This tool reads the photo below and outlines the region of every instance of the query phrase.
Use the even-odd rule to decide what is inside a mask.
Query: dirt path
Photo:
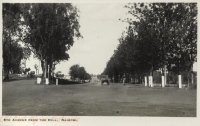
[[[34,84],[35,80],[20,80],[16,81],[3,83],[2,89],[3,91],[3,102],[2,106],[3,110],[3,115],[47,115],[82,116],[165,116],[170,117],[183,116],[192,117],[196,116],[196,90],[191,90],[172,88],[150,88],[128,84],[124,86],[125,85],[114,83],[109,84],[111,85],[100,85],[100,83],[88,83],[84,84],[64,85],[40,85]]]

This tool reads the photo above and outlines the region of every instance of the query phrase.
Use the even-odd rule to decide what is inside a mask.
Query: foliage
[[[187,69],[191,70],[190,69],[196,59],[196,51],[197,45],[196,47],[197,39],[197,3],[156,3],[148,4],[140,3],[138,4],[130,4],[126,7],[130,9],[129,13],[138,18],[139,22],[135,21],[128,20],[131,26],[135,27],[137,29],[136,31],[141,42],[145,42],[146,43],[141,45],[143,46],[147,45],[150,49],[146,51],[153,59],[147,61],[151,61],[151,66],[156,68],[161,66],[161,68],[165,65],[167,65],[169,70],[174,63],[178,70],[177,73],[178,73]],[[150,45],[147,44],[150,42]]]
[[[37,3],[33,4],[20,4],[23,6],[21,6],[23,13],[22,15],[24,19],[23,23],[24,27],[21,27],[26,34],[20,38],[23,38],[21,39],[28,48],[32,50],[37,58],[41,60],[41,63],[43,70],[44,77],[46,77],[47,73],[51,73],[53,68],[52,69],[53,65],[57,64],[61,61],[70,59],[69,58],[69,56],[67,52],[73,44],[74,42],[74,37],[81,37],[80,33],[79,32],[79,28],[80,28],[78,20],[79,17],[77,8],[68,3],[61,3],[63,4],[56,3],[52,4],[52,3],[45,4],[41,3]]]
[[[166,64],[168,69],[168,70],[174,72],[178,74],[185,71],[190,71],[194,62],[196,61],[197,49],[197,3],[130,3],[124,7],[129,9],[128,13],[131,15],[131,18],[124,19],[123,21],[129,23],[128,30],[124,32],[119,40],[119,44],[113,55],[108,62],[103,74],[108,74],[110,78],[120,79],[124,73],[127,77],[131,75],[136,76],[142,76],[146,75],[151,74],[153,75],[153,71],[160,69],[163,69]]]
[[[20,66],[22,58],[23,58],[23,50],[21,46],[20,48],[20,45],[16,43],[11,44],[11,45],[7,43],[6,43],[3,49],[3,65],[4,71],[11,71],[9,72],[16,73],[21,73],[21,66]],[[9,67],[9,70],[8,69]]]
[[[29,48],[25,47],[23,47],[24,60],[25,59],[26,60],[30,57],[31,53],[31,50]]]
[[[74,80],[77,78],[78,78],[79,74],[79,71],[78,70],[80,66],[77,64],[76,64],[72,66],[71,65],[69,73],[73,81]]]
[[[32,69],[28,68],[25,68],[24,70],[24,74],[28,74],[26,73],[28,72]]]
[[[72,80],[76,80],[74,79],[79,78],[81,80],[90,80],[91,79],[91,75],[87,73],[84,67],[81,67],[77,64],[73,65],[70,67],[70,72],[69,73],[71,77]]]
[[[22,57],[24,56],[22,47],[17,43],[16,42],[16,38],[14,37],[18,35],[20,31],[18,27],[19,27],[20,23],[20,16],[21,12],[19,6],[19,4],[13,4],[3,3],[3,14],[2,12],[3,18],[3,33],[2,37],[3,53],[3,73],[5,77],[4,80],[9,80],[9,74],[10,72],[15,73],[20,73],[21,71],[20,65]]]
[[[85,68],[83,67],[79,67],[78,72],[78,76],[81,80],[85,79],[86,73]]]

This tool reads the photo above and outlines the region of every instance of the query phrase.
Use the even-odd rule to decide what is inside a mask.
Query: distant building
[[[69,75],[64,75],[64,79],[70,80],[71,78],[71,76]]]
[[[29,71],[35,71],[36,74],[36,70],[34,66],[36,63],[38,65],[38,69],[37,73],[40,74],[42,74],[41,61],[35,58],[34,57],[32,53],[31,56],[26,60],[22,60],[21,62],[21,66],[23,69],[28,68],[32,69]]]
[[[91,78],[92,78],[91,81],[96,82],[100,81],[99,80],[96,75],[92,75]]]

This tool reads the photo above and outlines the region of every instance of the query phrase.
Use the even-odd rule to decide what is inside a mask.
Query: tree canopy
[[[61,61],[69,59],[69,55],[67,52],[74,43],[74,37],[78,38],[82,37],[79,31],[80,26],[78,20],[79,22],[79,14],[78,16],[79,11],[76,7],[69,3],[35,3],[15,4],[11,4],[3,4],[3,19],[4,25],[3,23],[4,28],[3,33],[4,39],[8,39],[8,36],[16,36],[17,40],[15,41],[22,41],[25,46],[34,53],[34,56],[38,58],[41,62],[44,77],[47,77],[47,73],[51,73],[56,64],[57,64]],[[24,48],[25,54],[30,54]],[[24,55],[24,59],[28,59],[27,55]]]
[[[24,53],[24,51],[25,49],[18,44],[17,40],[19,35],[21,31],[21,29],[19,28],[21,24],[21,16],[22,12],[19,4],[15,4],[3,3],[3,14],[2,12],[3,18],[3,33],[2,37],[3,53],[3,73],[5,77],[4,80],[9,80],[9,74],[10,72],[15,73],[21,73],[22,71],[21,64],[21,60],[30,56],[30,53]]]
[[[34,54],[34,56],[38,58],[41,62],[44,77],[47,77],[47,75],[51,75],[50,73],[55,69],[55,65],[61,61],[69,59],[69,55],[67,52],[74,43],[74,37],[78,38],[82,37],[79,31],[80,26],[79,23],[79,11],[76,7],[69,3],[24,3],[16,4],[4,3],[3,6],[3,48],[5,49],[6,44],[10,41],[10,48],[12,43],[13,42],[17,42],[21,41],[25,46],[24,50],[23,48],[24,55],[23,59],[27,59],[30,55],[30,49]],[[10,60],[5,60],[9,64]],[[8,52],[10,55],[12,53]],[[7,70],[8,72],[10,68]]]
[[[108,62],[103,74],[107,74],[111,76],[115,76],[117,77],[122,75],[122,73],[131,74],[136,74],[142,76],[147,75],[151,73],[156,70],[161,69],[166,65],[169,70],[173,71],[178,74],[186,70],[190,71],[193,64],[196,60],[197,50],[197,3],[130,3],[125,6],[129,10],[128,12],[131,16],[131,18],[121,20],[130,24],[127,29],[128,30],[124,32],[119,40],[119,44],[116,50],[113,55]]]
[[[90,80],[91,78],[90,74],[86,72],[85,68],[83,67],[81,67],[77,64],[73,65],[70,67],[70,69],[69,73],[73,81],[74,80],[77,78],[79,78],[81,80]]]
[[[73,44],[74,42],[74,37],[81,37],[79,30],[80,26],[78,20],[79,17],[77,8],[68,3],[64,3],[60,4],[58,3],[50,4],[52,3],[44,4],[41,3],[37,4],[23,4],[22,8],[23,12],[24,24],[28,30],[26,30],[26,36],[23,37],[23,41],[27,46],[31,48],[37,58],[41,60],[41,62],[45,78],[47,72],[51,73],[52,66],[64,60],[68,60],[69,56],[67,52]]]

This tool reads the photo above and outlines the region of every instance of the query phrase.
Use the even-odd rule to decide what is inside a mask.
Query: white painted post
[[[182,88],[182,84],[181,75],[178,75],[179,83],[179,88]]]
[[[145,88],[147,85],[147,77],[145,75]]]
[[[165,80],[163,75],[162,78],[162,87],[165,87],[165,82],[164,84]]]
[[[38,77],[37,80],[37,84],[40,84],[41,82],[41,78]]]
[[[48,78],[47,77],[46,80],[47,81],[45,81],[48,86],[49,82]]]
[[[151,81],[151,76],[149,76],[149,87],[151,87],[152,86]]]
[[[56,79],[56,85],[58,85],[58,79]]]
[[[150,76],[151,80],[150,78],[151,83],[151,87],[154,87],[153,82],[153,76]]]

